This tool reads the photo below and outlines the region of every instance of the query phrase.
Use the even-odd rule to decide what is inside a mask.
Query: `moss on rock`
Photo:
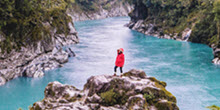
[[[179,109],[176,105],[176,103],[168,101],[160,101],[156,103],[155,106],[158,110],[179,110]]]
[[[100,94],[101,100],[102,98],[101,104],[107,106],[112,106],[118,104],[123,105],[127,102],[128,96],[126,96],[124,91],[123,90],[119,91],[116,91],[113,89],[110,90]]]
[[[131,76],[143,78],[147,78],[145,77],[147,76],[145,72],[143,71],[133,69],[123,74],[123,76],[130,77]]]

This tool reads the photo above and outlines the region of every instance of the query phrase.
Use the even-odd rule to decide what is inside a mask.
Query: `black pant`
[[[114,72],[118,72],[117,71],[118,66],[115,66],[114,68]],[[123,72],[122,68],[124,67],[120,67],[120,72],[123,73]]]

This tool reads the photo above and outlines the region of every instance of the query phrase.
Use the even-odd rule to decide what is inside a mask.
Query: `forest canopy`
[[[45,39],[50,39],[51,35],[50,30],[51,32],[51,28],[56,29],[58,34],[59,33],[63,33],[67,34],[69,30],[67,26],[68,26],[67,23],[72,20],[71,19],[66,13],[66,11],[69,5],[69,3],[73,3],[76,1],[74,0],[1,0],[0,3],[0,37],[3,41],[0,41],[0,46],[3,52],[5,51],[10,52],[12,48],[18,49],[22,46],[25,46],[33,43],[40,40]]]
[[[137,6],[140,6],[140,4],[144,4],[146,11],[147,9],[146,13],[139,12],[142,14],[146,15],[141,19],[144,19],[146,23],[152,23],[158,28],[162,28],[163,32],[163,34],[171,34],[173,37],[177,32],[180,36],[184,30],[184,29],[188,28],[192,29],[192,33],[190,38],[189,40],[193,42],[202,43],[207,44],[211,46],[213,44],[218,47],[220,47],[219,43],[220,29],[220,0],[128,0],[133,3]]]

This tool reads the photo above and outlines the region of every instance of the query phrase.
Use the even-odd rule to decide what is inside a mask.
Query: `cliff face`
[[[78,41],[77,33],[74,27],[73,23],[69,23],[70,32],[65,38],[65,34],[54,34],[57,32],[53,31],[51,39],[46,39],[36,42],[36,44],[30,45],[27,47],[23,47],[22,46],[20,50],[16,50],[14,49],[9,53],[5,52],[4,54],[0,54],[0,85],[4,84],[8,81],[14,79],[14,78],[23,76],[28,77],[40,77],[44,75],[44,71],[45,71],[59,67],[61,67],[64,62],[65,64],[68,60],[68,57],[72,57],[75,56],[74,52],[69,48],[65,50],[62,49],[62,46],[77,43]]]
[[[29,77],[39,77],[43,76],[45,71],[59,67],[64,63],[68,61],[68,57],[75,56],[74,52],[69,48],[65,50],[62,49],[62,46],[77,43],[78,41],[77,33],[75,29],[70,16],[66,13],[70,3],[74,3],[71,1],[66,1],[62,0],[58,1],[49,1],[51,2],[44,1],[28,0],[30,1],[19,0],[15,0],[7,1],[9,0],[0,1],[0,5],[5,7],[0,7],[0,45],[0,85],[4,84],[8,81],[20,76]]]
[[[71,6],[73,7],[69,9],[68,12],[72,17],[73,21],[93,20],[98,19],[102,19],[110,17],[124,16],[128,16],[128,13],[132,11],[133,7],[133,5],[129,3],[125,0],[98,0],[84,1],[76,0],[76,3]]]
[[[135,6],[133,11],[129,15],[131,19],[130,23],[126,25],[131,29],[136,30],[147,35],[151,35],[156,36],[160,38],[172,39],[177,40],[189,41],[197,43],[203,43],[208,45],[213,48],[214,58],[213,63],[220,64],[220,47],[219,32],[220,32],[218,24],[220,20],[218,13],[220,10],[216,7],[220,7],[220,3],[215,2],[211,1],[200,1],[196,0],[192,1],[188,0],[184,1],[174,0],[165,2],[161,0],[131,0]]]
[[[147,77],[145,72],[138,70],[134,70],[134,69],[126,73],[124,73],[123,77],[105,75],[95,76],[90,77],[85,85],[83,90],[80,90],[70,85],[64,85],[58,82],[53,82],[49,83],[44,92],[45,96],[43,100],[38,102],[34,103],[30,110],[38,110],[51,109],[56,110],[65,109],[70,110],[68,109],[79,110],[137,110],[179,110],[176,104],[176,98],[169,92],[165,89],[166,83],[162,81],[158,81],[158,80],[152,77]]]

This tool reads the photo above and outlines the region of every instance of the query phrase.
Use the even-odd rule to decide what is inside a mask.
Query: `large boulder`
[[[84,85],[84,89],[80,90],[70,85],[64,85],[58,82],[49,83],[45,90],[44,95],[45,93],[45,98],[41,101],[34,103],[31,109],[34,110],[38,110],[51,109],[56,110],[63,109],[63,110],[67,109],[82,110],[80,109],[91,110],[128,110],[126,109],[135,110],[180,110],[176,104],[176,98],[170,92],[165,89],[167,83],[160,81],[153,77],[148,77],[144,71],[132,69],[131,71],[124,73],[122,77],[117,76],[105,75],[93,76],[88,79],[86,84]]]

